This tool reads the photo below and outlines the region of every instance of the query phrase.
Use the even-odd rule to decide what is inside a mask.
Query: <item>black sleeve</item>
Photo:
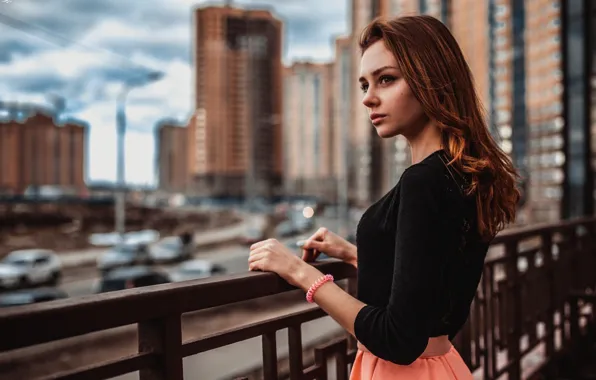
[[[415,361],[425,350],[432,326],[438,319],[438,302],[441,292],[444,255],[441,251],[440,232],[440,202],[446,198],[441,196],[442,187],[438,183],[441,176],[430,167],[425,165],[415,165],[406,170],[402,176],[399,192],[399,201],[396,232],[395,257],[391,294],[387,308],[382,308],[369,305],[362,308],[357,315],[354,328],[356,337],[371,353],[380,358],[401,365],[408,365]]]

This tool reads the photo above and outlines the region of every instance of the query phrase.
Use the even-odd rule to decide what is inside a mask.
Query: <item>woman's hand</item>
[[[305,242],[302,247],[303,254],[302,257],[304,261],[309,262],[315,261],[318,256],[323,253],[330,257],[339,259],[352,265],[357,266],[357,253],[356,246],[324,227],[321,227],[309,238]]]
[[[269,239],[253,244],[250,248],[250,254],[248,260],[250,271],[260,271],[277,273],[281,277],[293,286],[304,287],[301,281],[304,276],[305,269],[312,266],[306,264],[287,247],[275,239]]]

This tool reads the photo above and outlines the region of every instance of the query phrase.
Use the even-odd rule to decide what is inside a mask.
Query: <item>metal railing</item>
[[[47,376],[53,379],[104,379],[140,370],[140,380],[159,379],[175,380],[183,378],[183,358],[255,337],[262,337],[263,378],[278,379],[279,375],[276,332],[288,328],[289,366],[289,379],[326,379],[329,358],[334,357],[337,379],[347,379],[355,353],[354,339],[346,335],[315,348],[314,360],[304,369],[301,324],[326,316],[323,311],[314,307],[261,322],[241,326],[183,342],[181,317],[187,313],[283,293],[294,289],[273,273],[247,273],[237,275],[141,288],[8,309],[0,310],[0,354],[19,349],[133,324],[137,325],[138,349],[135,354]],[[507,372],[512,380],[522,378],[522,359],[542,345],[545,363],[567,347],[571,337],[568,326],[577,326],[577,304],[570,306],[571,293],[595,286],[596,219],[578,220],[503,232],[493,241],[468,322],[453,342],[470,368],[482,372],[485,379],[495,379]],[[354,293],[356,271],[349,265],[335,261],[314,264],[324,272],[333,274],[346,290]]]

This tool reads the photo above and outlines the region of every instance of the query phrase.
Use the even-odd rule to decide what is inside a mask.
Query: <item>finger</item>
[[[307,239],[308,244],[314,241],[318,241],[320,242],[324,241],[328,233],[328,229],[324,227],[320,227],[310,238]]]
[[[263,250],[259,250],[254,252],[249,255],[248,262],[251,263],[262,259],[267,256],[268,252]]]
[[[303,244],[302,249],[314,250],[323,251],[325,243],[321,241],[315,240],[311,240],[309,239]]]
[[[328,232],[328,229],[324,227],[320,227],[311,237],[310,239],[319,240],[324,240]]]
[[[266,252],[261,252],[261,253],[253,255],[249,258],[249,264],[248,262],[249,271],[259,270],[264,271],[266,270],[265,266],[266,262]]]
[[[312,261],[313,251],[309,249],[302,249],[302,260],[307,262]]]
[[[268,244],[272,244],[274,240],[275,239],[268,239],[261,241],[251,245],[250,249],[251,251],[262,247]]]
[[[316,260],[320,254],[320,252],[319,250],[311,249],[303,249],[303,257],[302,257],[305,262],[311,262],[316,261]]]

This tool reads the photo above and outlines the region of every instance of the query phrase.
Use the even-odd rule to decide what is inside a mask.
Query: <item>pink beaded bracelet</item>
[[[314,302],[313,298],[314,294],[324,283],[329,282],[333,282],[335,277],[331,276],[333,275],[327,274],[318,279],[309,289],[306,294],[306,299],[309,303],[313,303]]]

